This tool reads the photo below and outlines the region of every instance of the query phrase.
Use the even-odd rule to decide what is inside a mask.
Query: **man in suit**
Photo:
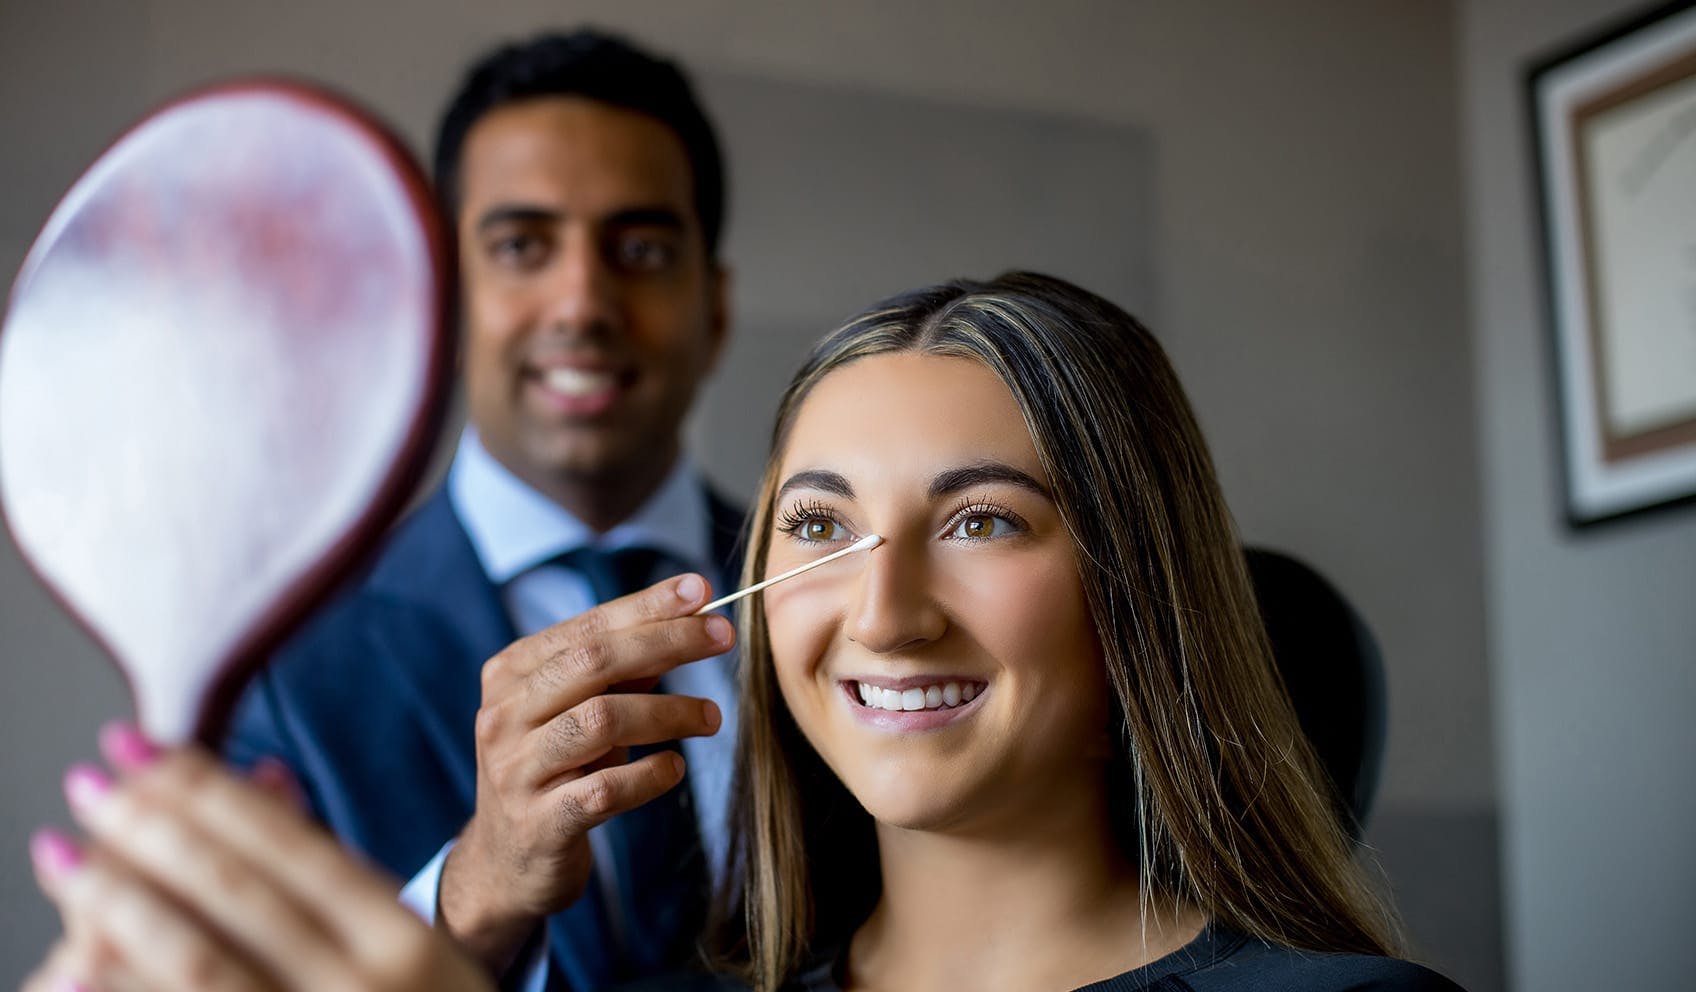
[[[732,626],[722,617],[689,615],[734,580],[740,514],[713,496],[680,445],[681,423],[728,334],[727,273],[716,256],[724,204],[721,157],[713,131],[680,71],[616,38],[585,30],[499,49],[474,66],[443,117],[435,155],[438,191],[458,230],[468,423],[446,483],[393,532],[372,568],[317,616],[245,693],[226,752],[239,764],[274,755],[294,770],[315,813],[344,840],[405,879],[404,899],[455,937],[496,975],[522,973],[581,991],[674,967],[696,934],[711,862],[720,856],[733,733],[714,734],[733,719]],[[679,741],[684,761],[656,745]]]

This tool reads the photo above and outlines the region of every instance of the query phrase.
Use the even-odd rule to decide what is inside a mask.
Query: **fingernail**
[[[676,774],[680,777],[685,773],[686,767],[684,758],[677,752],[669,752],[672,756],[671,760]]]
[[[30,841],[30,853],[32,862],[41,874],[54,879],[61,878],[80,867],[83,860],[83,852],[75,842],[58,831],[43,827],[32,835]]]
[[[88,812],[111,792],[112,781],[102,770],[91,764],[79,763],[68,770],[64,780],[64,791],[68,801],[73,809],[80,812]]]
[[[691,574],[682,577],[675,588],[676,593],[681,600],[692,603],[700,599],[705,591],[705,582],[700,576]]]
[[[732,641],[735,632],[730,622],[724,617],[715,614],[708,617],[706,626],[707,632],[712,641],[721,646],[728,646]]]
[[[271,756],[266,756],[257,760],[251,770],[250,779],[266,791],[298,809],[304,810],[307,806],[305,793],[294,773],[282,760]]]
[[[101,752],[114,766],[127,771],[139,770],[153,763],[161,754],[160,749],[147,739],[137,727],[127,722],[113,722],[105,725],[99,733],[99,744]]]
[[[710,728],[710,733],[716,733],[720,726],[723,717],[719,708],[712,700],[705,700],[702,707],[705,721]]]

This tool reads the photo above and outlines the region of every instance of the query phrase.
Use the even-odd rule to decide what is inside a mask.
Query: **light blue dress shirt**
[[[585,547],[608,551],[637,546],[651,548],[708,578],[717,594],[730,590],[736,575],[725,575],[713,552],[712,521],[704,481],[687,458],[680,459],[657,491],[629,519],[601,535],[511,473],[483,448],[474,430],[468,427],[462,436],[447,481],[448,496],[491,583],[499,589],[516,633],[526,636],[597,605],[587,577],[555,561],[559,556]],[[727,842],[727,812],[737,713],[734,651],[673,670],[661,679],[662,691],[713,699],[723,715],[722,729],[714,737],[681,740],[699,831],[715,881],[722,870]],[[434,923],[441,868],[451,841],[403,889],[401,900],[428,922]],[[547,947],[544,941],[539,959],[528,968],[523,988],[541,988]],[[605,864],[603,839],[590,832],[599,867]]]

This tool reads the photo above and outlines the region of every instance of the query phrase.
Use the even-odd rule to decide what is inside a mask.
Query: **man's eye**
[[[955,539],[977,540],[1008,536],[1016,529],[1010,521],[990,513],[973,513],[962,517],[948,536]]]
[[[619,239],[614,246],[615,262],[619,267],[630,271],[651,272],[664,270],[673,264],[677,253],[674,245],[668,241],[649,237],[631,235]]]
[[[516,268],[533,268],[539,266],[546,259],[550,246],[546,239],[529,233],[519,233],[498,238],[489,243],[488,253],[499,264]]]

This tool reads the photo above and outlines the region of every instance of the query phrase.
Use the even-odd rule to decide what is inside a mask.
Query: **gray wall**
[[[1562,528],[1556,484],[1557,414],[1550,381],[1549,334],[1544,316],[1522,76],[1531,58],[1576,42],[1619,15],[1623,5],[1592,0],[1518,0],[1467,5],[1461,20],[1474,350],[1480,405],[1492,667],[1496,692],[1509,970],[1518,989],[1690,988],[1696,957],[1688,932],[1696,911],[1696,629],[1696,513],[1682,511],[1573,534]]]
[[[732,142],[737,172],[730,245],[740,337],[695,426],[707,466],[732,488],[746,490],[780,376],[833,317],[899,284],[1015,264],[1056,267],[1142,313],[1167,342],[1202,416],[1245,536],[1304,556],[1345,589],[1381,637],[1390,669],[1393,720],[1385,783],[1372,833],[1424,955],[1477,990],[1500,987],[1491,716],[1473,356],[1467,328],[1459,78],[1453,10],[1443,2],[1228,2],[874,3],[870,4],[521,2],[490,9],[446,2],[273,4],[74,0],[0,7],[0,271],[11,272],[58,193],[124,122],[182,86],[226,72],[287,68],[357,92],[421,143],[460,63],[493,39],[578,18],[626,28],[695,66]],[[94,725],[125,708],[117,681],[8,556],[1,559],[0,784],[8,798],[0,828],[0,897],[15,908],[0,937],[0,983],[20,975],[52,932],[49,916],[29,892],[23,837],[41,821],[62,820],[55,779],[67,762],[90,753]],[[950,140],[910,159],[824,156],[797,107],[822,107],[879,135],[902,135],[924,121],[948,122]],[[1052,184],[1070,168],[1099,185],[1103,161],[1123,172],[1098,216],[1086,217]],[[953,161],[983,193],[949,200],[926,170]],[[1040,232],[1003,245],[973,206]],[[906,212],[959,235],[942,239]],[[1018,141],[984,141],[1003,128]]]

